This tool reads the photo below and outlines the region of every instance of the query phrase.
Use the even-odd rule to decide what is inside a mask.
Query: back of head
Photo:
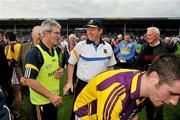
[[[8,39],[10,40],[8,41],[16,41],[16,35],[12,32],[6,32],[5,34],[5,38]]]
[[[147,74],[149,74],[154,71],[158,73],[159,77],[160,83],[167,82],[165,83],[170,82],[176,80],[180,80],[180,56],[172,54],[163,54],[154,59],[152,63],[147,72]]]
[[[34,26],[32,30],[32,34],[31,32],[32,36],[33,34],[38,32],[39,34],[40,30],[40,26]]]
[[[46,20],[42,22],[40,27],[41,33],[41,37],[43,37],[45,32],[51,32],[53,26],[54,28],[55,26],[60,28],[61,30],[61,26],[57,21],[49,19],[50,20]]]
[[[40,31],[40,26],[35,26],[34,28],[33,26],[32,33],[31,32],[32,39],[34,44],[38,44],[41,38]]]
[[[2,31],[0,31],[0,35],[3,36],[4,34],[4,32]]]
[[[118,37],[121,41],[123,37],[122,34],[119,34],[117,37]]]

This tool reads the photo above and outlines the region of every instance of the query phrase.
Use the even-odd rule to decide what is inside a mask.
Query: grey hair
[[[57,21],[49,19],[44,21],[43,21],[40,27],[40,32],[42,37],[43,37],[45,32],[47,31],[51,32],[52,28],[52,27],[56,26],[60,28],[61,30],[61,26]]]
[[[153,30],[154,32],[155,33],[160,36],[160,32],[159,28],[155,27],[150,27],[146,29],[148,30],[146,31]]]

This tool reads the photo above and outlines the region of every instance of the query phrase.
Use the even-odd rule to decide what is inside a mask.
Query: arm
[[[24,80],[26,84],[27,85],[34,90],[44,96],[48,98],[55,107],[59,106],[62,102],[62,101],[61,97],[56,95],[52,93],[43,86],[36,80],[35,79],[25,78],[25,80]]]
[[[136,52],[134,43],[130,43],[132,44],[131,50],[131,54],[125,59],[129,60],[132,60],[135,56],[135,54]]]
[[[110,53],[109,51],[110,56],[108,64],[108,66],[107,70],[113,70],[114,69],[114,65],[118,63],[117,62],[114,55],[112,48],[111,46],[110,49]]]
[[[74,69],[74,65],[72,64],[68,64],[68,70],[67,68],[68,72],[68,79],[66,85],[64,86],[63,93],[64,95],[67,94],[67,93],[70,88],[73,93],[73,77]]]
[[[107,70],[113,70],[115,68],[112,66],[107,68],[109,69]]]
[[[114,51],[115,57],[120,51],[120,46],[121,48],[120,44],[120,42],[117,47]]]
[[[15,70],[17,74],[17,76],[21,83],[21,78],[23,77],[23,73],[22,62],[22,46],[21,46],[18,57],[17,62],[15,64]]]

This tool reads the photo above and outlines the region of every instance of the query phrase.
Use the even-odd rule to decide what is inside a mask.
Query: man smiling
[[[93,77],[100,73],[108,70],[113,69],[113,67],[116,63],[116,62],[111,45],[110,44],[103,41],[101,37],[101,36],[103,33],[103,26],[101,21],[97,19],[93,19],[89,21],[88,22],[84,27],[86,26],[88,39],[80,42],[76,44],[76,45],[71,52],[71,54],[68,61],[69,62],[68,67],[68,78],[67,83],[64,87],[64,94],[66,94],[69,89],[72,91],[73,91],[73,78],[74,66],[77,62],[77,77],[78,79],[77,84],[75,88],[75,99],[80,92],[88,83]],[[71,120],[74,120],[74,115],[72,115]]]
[[[34,113],[37,117],[33,119],[38,120],[57,120],[57,114],[58,106],[62,103],[62,99],[59,95],[60,90],[59,89],[59,82],[60,78],[63,74],[63,70],[59,66],[59,59],[58,54],[54,46],[59,44],[60,36],[60,32],[61,28],[60,24],[56,21],[52,20],[45,20],[47,21],[43,21],[40,28],[41,34],[42,39],[39,44],[32,48],[29,52],[26,57],[25,73],[24,78],[25,76],[25,84],[29,86],[30,90],[30,99],[32,104],[32,108]]]

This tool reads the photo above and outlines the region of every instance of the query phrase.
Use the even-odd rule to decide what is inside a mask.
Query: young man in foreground
[[[134,70],[124,69],[114,70],[105,72],[97,76],[92,80],[89,83],[82,91],[77,98],[75,102],[74,109],[78,119],[83,120],[87,120],[91,119],[96,120],[126,120],[135,116],[137,112],[143,108],[147,98],[149,98],[154,105],[158,107],[166,104],[170,104],[175,105],[178,103],[180,95],[180,57],[178,56],[167,54],[165,54],[155,58],[147,72],[142,72]]]

